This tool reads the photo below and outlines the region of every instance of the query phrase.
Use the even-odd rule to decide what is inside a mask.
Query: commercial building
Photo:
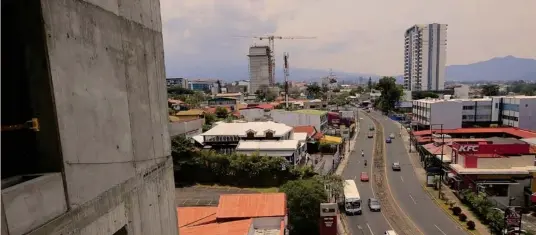
[[[202,128],[205,122],[204,118],[194,118],[190,119],[170,120],[169,127],[169,133],[171,137],[178,136],[192,137],[197,135],[202,134]]]
[[[502,96],[500,97],[492,97],[492,103],[493,109],[492,116],[492,120],[506,126],[516,127],[521,129],[536,130],[536,96]]]
[[[306,109],[293,111],[277,110],[275,109],[270,112],[270,116],[273,121],[286,124],[293,127],[296,126],[314,126],[318,130],[322,132],[327,129],[328,123],[327,111],[314,110],[310,109]]]
[[[219,85],[217,80],[209,79],[189,79],[188,82],[188,89],[194,90],[195,91],[199,91],[211,94],[217,94],[219,90]]]
[[[272,73],[273,71],[272,66],[271,49],[267,46],[250,46],[248,57],[249,57],[249,65],[250,93],[252,94],[256,92],[260,87],[264,85],[269,87],[275,84]]]
[[[446,47],[447,25],[434,23],[430,24],[415,25],[405,31],[404,69],[404,89],[412,91],[444,90],[446,55]]]
[[[286,159],[294,165],[302,160],[307,158],[307,142],[306,144],[307,135],[304,133],[293,133],[293,139],[287,140],[272,140],[250,141],[240,141],[237,146],[235,150],[238,153],[248,155],[252,155],[257,154],[261,156],[282,157]]]
[[[467,143],[452,143],[452,161],[448,176],[451,180],[452,187],[458,190],[468,189],[473,189],[484,192],[493,200],[497,202],[497,207],[504,208],[511,204],[515,206],[524,206],[530,202],[530,196],[535,189],[532,180],[533,173],[536,173],[536,165],[534,167],[535,155],[530,153],[530,145],[519,140],[499,138],[492,138],[491,142]],[[512,202],[511,198],[517,199]]]
[[[166,83],[167,87],[178,86],[184,88],[188,88],[188,80],[185,78],[166,78]]]
[[[448,129],[454,129],[464,127],[497,125],[508,126],[531,130],[536,130],[536,118],[531,116],[536,114],[536,96],[512,96],[471,99],[449,99],[447,95],[445,99],[430,99],[414,100],[412,109],[413,117],[413,124],[421,126],[423,128],[429,128],[430,124],[443,124],[443,128]]]
[[[9,46],[2,48],[2,62],[2,159],[1,234],[39,234],[122,235],[126,234],[141,235],[151,234],[178,235],[173,172],[168,127],[168,118],[161,17],[158,0],[143,2],[126,0],[119,4],[106,1],[75,1],[43,0],[39,1],[2,1],[2,16],[11,21],[2,27],[2,42]]]
[[[256,193],[252,194],[233,194],[221,195],[219,199],[219,203],[217,207],[177,207],[179,230],[181,235],[227,234],[275,235],[281,235],[288,234],[288,217],[286,195],[283,193]]]

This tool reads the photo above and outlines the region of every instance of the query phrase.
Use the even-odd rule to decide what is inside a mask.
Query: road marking
[[[409,194],[410,197],[414,203],[414,204],[418,204],[417,203],[414,198],[413,198],[411,194]]]
[[[448,235],[446,233],[441,230],[438,226],[434,224],[434,226],[444,235]]]
[[[371,228],[367,222],[366,224],[371,234],[371,235],[375,235],[374,234]]]
[[[404,182],[404,180],[402,176],[400,176],[402,182]]]

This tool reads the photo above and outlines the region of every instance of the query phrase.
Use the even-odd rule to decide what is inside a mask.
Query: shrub
[[[454,215],[456,216],[460,215],[460,214],[462,211],[460,207],[453,207],[452,210]]]
[[[469,230],[474,230],[476,225],[475,222],[470,220],[470,221],[467,222],[467,226]]]
[[[467,216],[463,213],[462,213],[458,215],[460,216],[459,217],[460,221],[464,222],[465,221],[467,220]]]

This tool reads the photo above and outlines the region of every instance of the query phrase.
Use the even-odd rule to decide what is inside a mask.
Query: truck
[[[344,183],[344,209],[346,214],[349,215],[362,214],[362,200],[361,198],[355,182],[354,180],[345,180]]]

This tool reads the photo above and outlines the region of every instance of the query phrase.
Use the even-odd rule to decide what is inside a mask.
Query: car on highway
[[[386,143],[391,143],[392,142],[391,138],[387,137],[389,138],[386,138]]]
[[[369,138],[373,138],[373,132],[369,132],[367,137]]]
[[[369,181],[369,177],[367,173],[368,172],[361,172],[360,176],[360,180],[363,182],[367,182]]]
[[[376,130],[375,129],[374,126],[369,126],[369,130],[372,131]]]
[[[400,171],[401,169],[400,163],[398,162],[394,162],[392,165],[393,172],[394,171]]]
[[[390,139],[395,139],[395,137],[394,133],[391,133],[389,136]]]
[[[372,211],[379,211],[377,212],[381,211],[381,208],[379,200],[374,198],[369,198],[368,201],[368,206],[371,212]]]

